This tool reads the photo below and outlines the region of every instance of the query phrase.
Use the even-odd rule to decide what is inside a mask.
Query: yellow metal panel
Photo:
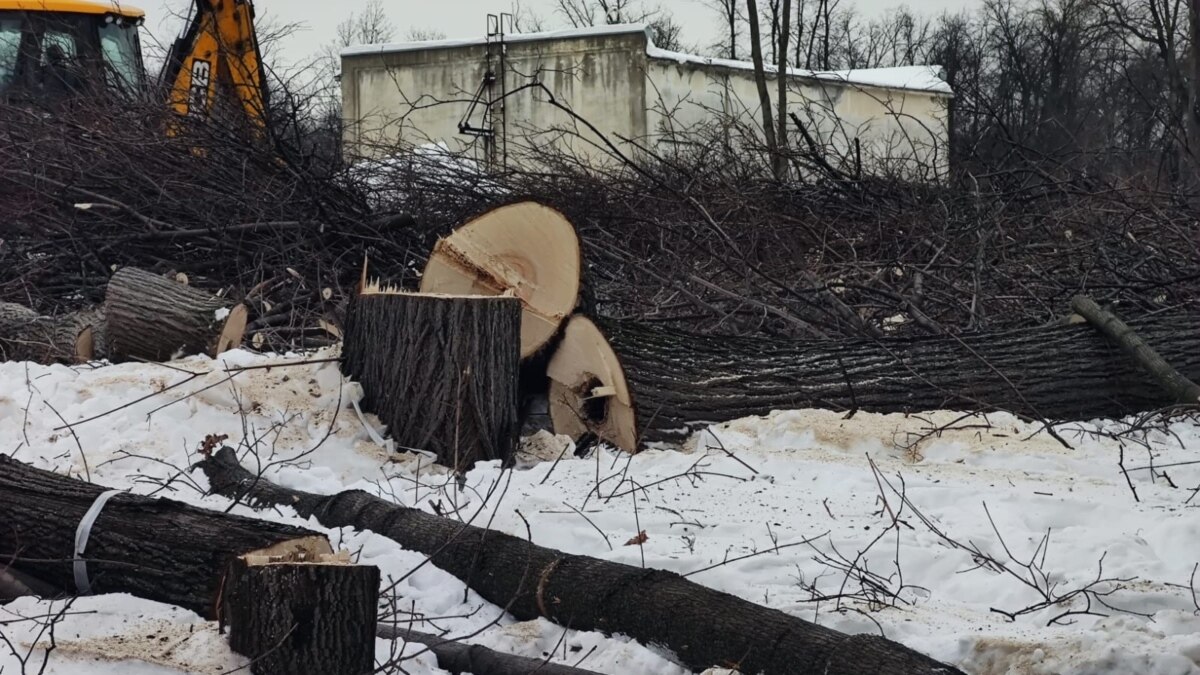
[[[130,18],[139,18],[144,16],[144,11],[117,0],[0,0],[0,10],[18,10],[59,13],[114,14]]]

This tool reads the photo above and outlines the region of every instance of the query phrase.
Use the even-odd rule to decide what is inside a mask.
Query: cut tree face
[[[463,295],[499,295],[509,291],[522,301],[521,350],[522,359],[534,355],[554,336],[578,303],[581,269],[580,246],[574,227],[560,212],[536,202],[521,202],[496,208],[463,225],[437,244],[423,273],[420,292]]]
[[[550,378],[549,405],[554,432],[577,439],[589,430],[603,440],[629,452],[638,451],[638,440],[635,411],[623,370],[615,353],[597,326],[588,318],[576,314],[568,321],[560,341],[547,367],[547,373]]]

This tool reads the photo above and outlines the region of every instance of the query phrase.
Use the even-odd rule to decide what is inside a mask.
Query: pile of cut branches
[[[0,107],[0,298],[51,316],[98,302],[113,271],[126,266],[140,267],[246,303],[251,307],[249,332],[256,346],[280,348],[319,345],[335,340],[339,303],[355,282],[364,254],[380,272],[402,279],[411,274],[429,248],[406,216],[371,210],[365,194],[353,188],[332,165],[278,146],[268,139],[247,143],[244,130],[214,123],[169,133],[172,121],[159,101],[114,108],[76,107],[47,112],[9,105]]]

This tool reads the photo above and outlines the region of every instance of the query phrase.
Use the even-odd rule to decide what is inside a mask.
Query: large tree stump
[[[121,268],[108,281],[105,300],[106,329],[109,357],[113,362],[136,360],[161,362],[188,355],[205,354],[213,356],[240,345],[244,335],[248,312],[245,305],[206,293],[169,279],[135,268]]]
[[[866,635],[851,636],[698,584],[672,572],[638,567],[541,547],[521,537],[478,527],[386,501],[362,491],[349,491],[326,497],[275,485],[241,468],[232,449],[224,448],[196,466],[204,471],[214,492],[260,507],[286,505],[304,517],[316,517],[325,527],[353,527],[387,536],[407,549],[429,555],[431,563],[460,579],[487,600],[506,609],[520,621],[542,617],[576,630],[625,634],[645,645],[657,645],[672,652],[679,661],[698,672],[714,665],[738,664],[741,672],[771,675],[963,675],[960,671],[882,637]]]
[[[29,361],[42,364],[62,363],[71,364],[89,361],[96,355],[95,342],[100,321],[98,314],[93,310],[84,310],[56,317],[43,316],[23,306],[11,303],[0,303],[0,361]]]
[[[462,471],[470,468],[477,460],[510,460],[519,435],[518,406],[519,342],[521,304],[516,298],[503,296],[448,296],[405,293],[369,284],[352,301],[347,316],[342,356],[343,373],[363,386],[363,407],[376,413],[399,448],[427,450],[436,454],[440,463]]]
[[[157,499],[122,493],[108,499],[91,528],[82,558],[86,563],[86,576],[92,593],[124,593],[189,609],[209,619],[216,618],[215,606],[221,581],[233,559],[251,553],[266,555],[303,551],[313,555],[332,552],[326,537],[315,532],[291,526],[205,510],[167,499]],[[71,594],[77,592],[74,567],[76,531],[82,519],[106,488],[32,467],[0,454],[0,562],[27,576]]]
[[[575,308],[579,300],[582,266],[579,240],[572,224],[558,211],[537,202],[525,201],[497,207],[464,224],[447,237],[438,241],[423,272],[420,287],[421,292],[463,295],[497,295],[510,292],[520,299],[523,311],[521,326],[521,356],[528,359],[543,348],[559,330],[564,320]]]
[[[1116,417],[1173,403],[1156,381],[1122,354],[1120,349],[1088,326],[1059,326],[991,334],[956,336],[821,341],[696,335],[631,323],[598,323],[578,315],[570,320],[547,368],[551,380],[550,409],[555,431],[577,437],[588,431],[624,449],[635,452],[643,441],[680,439],[699,427],[782,409],[819,408],[887,413],[949,409],[1011,412],[1028,418],[1053,421]],[[1195,380],[1200,374],[1200,317],[1190,314],[1133,321],[1129,324],[1183,374]]]
[[[380,575],[377,567],[352,565],[346,556],[318,556],[314,559],[250,554],[235,559],[225,580],[222,594],[221,613],[223,622],[228,628],[231,649],[253,660],[249,669],[256,675],[360,675],[374,671],[374,651]]]

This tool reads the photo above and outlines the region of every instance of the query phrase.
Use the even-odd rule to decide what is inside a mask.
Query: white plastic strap
[[[384,448],[389,455],[395,453],[395,445],[393,439],[384,439],[366,419],[356,399],[352,399],[352,405],[362,425],[371,439],[378,445]]]
[[[82,556],[86,548],[92,527],[107,501],[114,496],[123,492],[123,490],[109,490],[99,494],[78,525],[75,538],[74,561],[74,579],[77,590],[80,595],[89,595],[91,592],[86,563]]]

